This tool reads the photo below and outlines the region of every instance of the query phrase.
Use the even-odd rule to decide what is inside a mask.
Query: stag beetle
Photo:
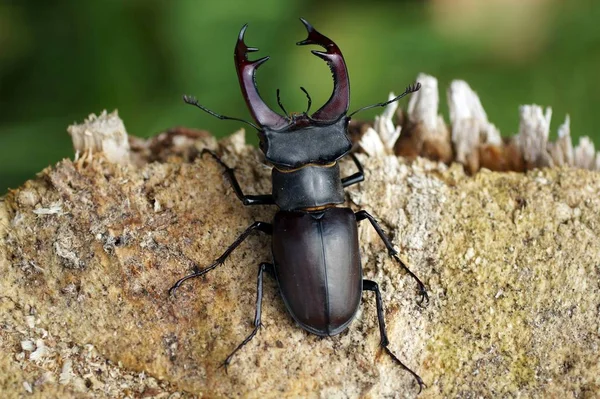
[[[268,272],[275,276],[286,307],[293,318],[303,329],[320,336],[332,336],[343,332],[355,317],[363,291],[373,291],[375,296],[382,348],[395,362],[409,372],[419,384],[419,393],[424,384],[421,378],[397,358],[390,350],[385,324],[382,297],[377,283],[363,278],[359,249],[357,223],[366,219],[370,222],[385,245],[390,255],[418,284],[422,302],[428,298],[424,285],[400,259],[391,242],[373,216],[363,210],[354,213],[351,209],[335,206],[345,202],[344,188],[364,180],[363,168],[356,156],[350,152],[352,144],[348,137],[348,125],[351,116],[358,111],[391,103],[421,88],[418,83],[407,88],[405,92],[391,100],[361,108],[347,116],[349,97],[349,79],[344,59],[340,50],[334,42],[314,29],[307,21],[301,18],[309,37],[296,45],[319,45],[327,51],[311,51],[326,62],[332,71],[334,83],[333,93],[325,105],[309,116],[311,100],[305,89],[301,88],[308,98],[308,109],[305,113],[288,115],[281,103],[277,90],[278,103],[286,116],[280,115],[268,107],[260,96],[255,83],[255,71],[269,56],[251,62],[246,55],[259,49],[246,46],[244,40],[247,24],[242,27],[235,46],[234,59],[242,92],[250,112],[257,124],[241,119],[220,115],[199,104],[195,98],[184,96],[184,101],[220,119],[241,121],[258,130],[261,150],[272,167],[272,194],[250,195],[244,194],[232,170],[213,151],[205,150],[224,170],[238,198],[246,205],[276,205],[279,209],[272,223],[257,221],[251,225],[209,266],[185,276],[175,283],[170,290],[170,295],[187,280],[204,275],[218,266],[255,230],[272,236],[272,263],[261,263],[258,270],[256,310],[253,330],[224,361],[223,366],[227,366],[235,353],[254,337],[261,325],[261,307],[263,291],[263,273]],[[341,178],[338,160],[347,155],[351,157],[358,171],[350,176]]]

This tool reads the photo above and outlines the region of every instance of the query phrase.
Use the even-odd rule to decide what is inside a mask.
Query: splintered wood
[[[68,127],[67,131],[71,136],[74,148],[76,152],[76,158],[82,157],[83,158],[91,157],[93,153],[102,152],[110,162],[125,164],[129,162],[129,152],[130,148],[128,140],[128,136],[123,121],[119,118],[117,110],[109,114],[104,111],[100,115],[90,114],[86,120],[81,124],[75,124]]]
[[[422,88],[417,92],[412,94],[406,110],[400,109],[397,102],[387,105],[382,113],[372,122],[352,121],[350,127],[351,140],[358,142],[359,149],[370,156],[395,154],[411,160],[419,156],[446,163],[459,162],[470,175],[483,168],[495,171],[524,171],[542,167],[569,166],[592,170],[600,170],[600,152],[596,152],[593,142],[586,136],[580,137],[577,146],[573,146],[570,131],[570,120],[568,114],[558,130],[558,139],[554,142],[549,141],[552,110],[549,106],[544,109],[538,105],[520,105],[519,110],[519,129],[516,135],[502,137],[497,127],[491,123],[477,94],[464,80],[454,80],[447,90],[450,120],[449,126],[439,112],[439,92],[437,78],[421,73],[417,78]],[[110,114],[104,111],[98,116],[91,114],[83,123],[69,126],[68,131],[72,138],[77,160],[85,161],[92,158],[94,152],[103,152],[110,162],[141,164],[148,161],[166,160],[165,156],[181,155],[178,146],[186,151],[185,158],[191,159],[198,155],[200,149],[189,144],[199,139],[207,148],[215,148],[215,141],[208,132],[184,128],[174,128],[149,141],[127,136],[126,130],[116,111]],[[395,98],[394,94],[390,93],[389,99]]]
[[[581,137],[577,146],[573,147],[571,141],[569,115],[558,129],[558,139],[554,142],[549,141],[552,111],[550,107],[544,109],[537,105],[523,105],[519,107],[520,124],[517,135],[502,138],[498,129],[490,122],[478,96],[465,81],[456,80],[451,83],[447,91],[450,119],[449,127],[439,113],[439,96],[437,79],[421,73],[416,80],[422,85],[421,90],[411,96],[406,114],[401,110],[396,111],[396,127],[390,118],[391,104],[375,121],[372,127],[363,129],[364,133],[359,142],[360,148],[371,156],[390,152],[390,138],[396,137],[396,131],[401,132],[393,148],[395,154],[410,158],[420,156],[447,163],[454,161],[463,164],[470,174],[482,168],[498,171],[523,171],[536,168],[568,165],[589,170],[600,170],[600,155],[595,150],[594,145],[588,137]]]

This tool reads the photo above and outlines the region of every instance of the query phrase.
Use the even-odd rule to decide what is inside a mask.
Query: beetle
[[[349,208],[337,206],[345,202],[344,188],[364,181],[364,170],[357,157],[351,152],[352,144],[348,136],[348,125],[352,115],[365,109],[389,104],[420,88],[420,84],[411,85],[400,95],[388,101],[364,107],[348,115],[349,97],[349,81],[347,69],[341,51],[334,42],[314,29],[305,19],[300,18],[308,33],[308,37],[296,45],[315,45],[323,47],[325,51],[312,50],[313,54],[326,61],[332,72],[334,84],[333,92],[327,103],[309,116],[311,99],[305,89],[301,88],[308,98],[308,108],[304,113],[288,115],[277,94],[278,104],[284,112],[283,116],[269,108],[259,94],[255,81],[256,69],[270,57],[249,61],[248,54],[259,49],[246,46],[244,39],[247,24],[242,27],[235,46],[234,59],[243,97],[256,124],[242,119],[220,115],[201,105],[194,97],[184,96],[184,101],[220,119],[242,121],[259,131],[260,147],[267,162],[272,164],[272,194],[256,195],[244,194],[232,169],[225,164],[214,151],[204,149],[202,155],[209,154],[223,169],[238,198],[246,205],[275,205],[279,208],[272,223],[258,221],[249,226],[213,263],[178,280],[169,291],[171,295],[187,280],[202,276],[222,264],[232,252],[253,232],[258,231],[272,236],[272,263],[261,263],[258,270],[256,307],[253,330],[224,361],[223,366],[227,366],[235,354],[256,335],[261,325],[261,310],[263,291],[263,276],[265,272],[274,275],[287,310],[299,326],[311,333],[321,336],[333,336],[345,330],[356,316],[363,291],[374,291],[380,334],[380,345],[393,361],[409,372],[419,384],[419,393],[424,385],[423,380],[389,350],[382,297],[377,283],[363,278],[358,239],[358,222],[368,220],[384,243],[390,256],[417,282],[422,302],[429,299],[424,285],[400,259],[390,240],[372,215],[363,210],[356,212]],[[341,178],[339,160],[346,156],[351,157],[358,171],[352,175]]]

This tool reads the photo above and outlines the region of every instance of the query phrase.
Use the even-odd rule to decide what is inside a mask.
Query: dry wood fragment
[[[496,127],[492,124],[488,122],[487,116],[476,93],[464,81],[456,80],[451,83],[447,93],[450,112],[450,118],[452,129],[452,140],[455,151],[455,160],[465,165],[472,174],[480,168],[480,153],[479,149],[484,146],[491,146],[495,147],[503,144],[499,133]]]
[[[421,89],[411,95],[408,106],[406,122],[401,132],[400,137],[395,146],[396,154],[413,160],[417,155],[446,163],[452,161],[452,149],[450,141],[450,135],[441,115],[438,114],[439,96],[437,79],[421,73],[417,78],[417,82],[421,83]]]
[[[129,162],[129,150],[128,135],[122,120],[118,116],[117,110],[110,114],[104,111],[98,116],[92,114],[81,124],[75,124],[68,127],[68,132],[71,136],[77,159],[80,155],[84,157],[91,156],[95,153],[101,152],[112,162],[125,164]]]
[[[519,109],[519,132],[513,136],[501,137],[499,130],[489,121],[479,98],[466,82],[458,80],[452,82],[447,92],[450,115],[450,126],[446,125],[442,116],[438,114],[439,97],[437,79],[421,73],[416,80],[422,84],[421,90],[411,96],[406,114],[401,110],[397,111],[398,119],[396,127],[389,117],[390,107],[376,118],[374,126],[362,129],[359,143],[361,148],[369,155],[389,153],[390,141],[400,131],[400,136],[394,146],[394,153],[409,159],[414,159],[419,156],[446,163],[457,162],[462,163],[470,174],[482,168],[498,171],[522,171],[543,167],[567,165],[592,170],[600,170],[600,152],[596,153],[593,143],[584,135],[574,149],[571,142],[569,117],[559,128],[557,142],[549,142],[552,111],[550,107],[544,109],[537,105],[522,105]]]

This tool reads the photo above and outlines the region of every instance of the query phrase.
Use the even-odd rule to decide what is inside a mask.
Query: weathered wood
[[[218,365],[250,331],[255,302],[255,276],[259,262],[270,260],[269,238],[254,236],[236,250],[226,264],[202,278],[185,285],[173,299],[166,295],[171,284],[194,267],[209,264],[250,222],[271,219],[275,210],[268,207],[247,208],[240,205],[215,161],[196,157],[202,147],[217,149],[236,172],[246,193],[262,193],[270,191],[269,170],[258,151],[244,143],[243,131],[218,143],[204,132],[179,128],[147,141],[130,137],[128,148],[116,148],[124,164],[111,162],[103,155],[80,148],[81,158],[61,162],[0,199],[0,389],[5,397],[88,397],[158,396],[178,392],[175,396],[242,397],[413,397],[417,391],[413,379],[379,351],[374,298],[366,294],[358,317],[344,334],[323,340],[296,327],[287,313],[271,279],[265,285],[262,328],[256,338],[237,355],[226,373]],[[567,166],[517,173],[480,172],[470,177],[459,164],[447,165],[418,158],[411,162],[388,153],[391,141],[379,138],[376,129],[395,134],[388,115],[374,125],[383,153],[357,154],[367,170],[366,182],[348,189],[348,205],[376,215],[411,268],[429,287],[431,301],[427,309],[418,307],[415,283],[390,260],[377,235],[367,223],[359,227],[364,275],[378,282],[382,290],[392,350],[423,377],[428,386],[421,397],[593,397],[600,394],[600,174]],[[480,143],[469,135],[464,160],[479,150],[479,165],[502,158],[509,165],[549,162],[543,151],[531,152],[516,139],[499,143],[491,131],[472,91],[458,101],[452,119],[468,126]],[[422,129],[413,152],[435,149],[438,157],[452,151],[449,130],[429,108],[418,116],[416,103],[403,121],[400,135]],[[537,128],[534,142],[544,145],[553,164],[593,167],[598,158],[590,142],[583,141],[572,151],[566,122],[555,145],[543,140],[547,130]],[[343,171],[353,173],[352,162],[342,161]],[[453,98],[466,87],[454,84]],[[458,111],[460,102],[467,104],[468,112]]]

